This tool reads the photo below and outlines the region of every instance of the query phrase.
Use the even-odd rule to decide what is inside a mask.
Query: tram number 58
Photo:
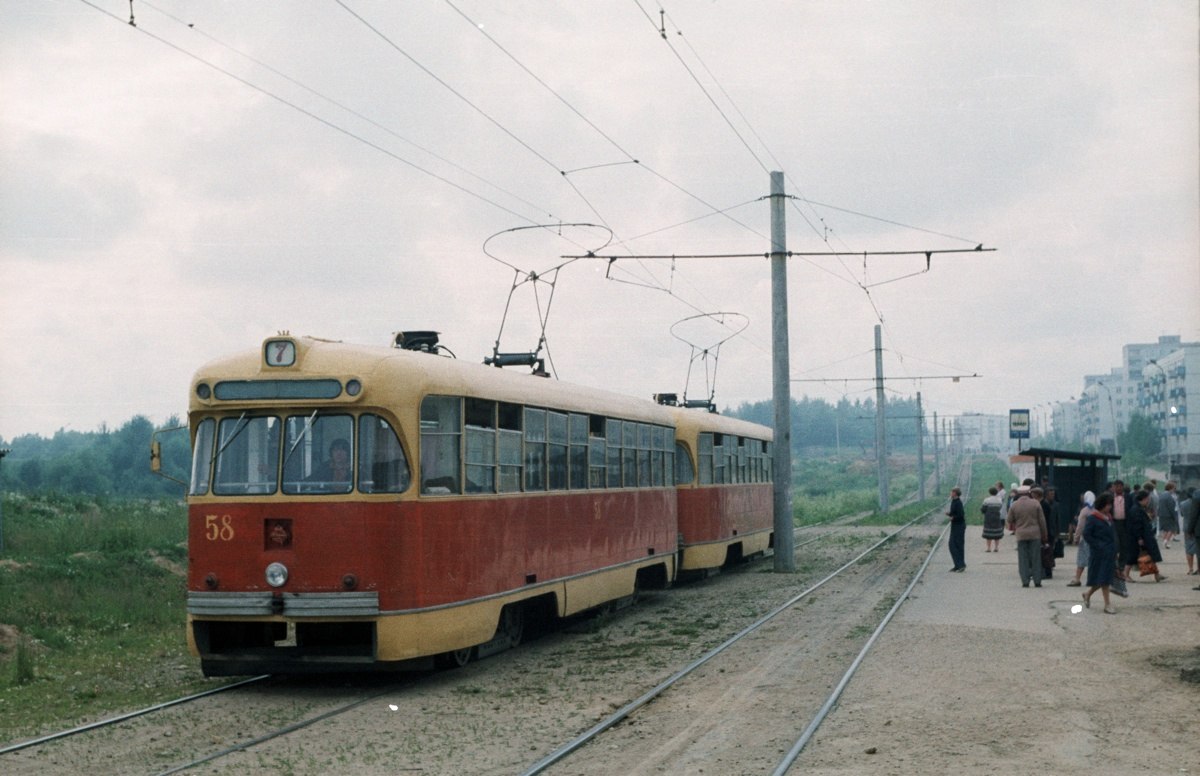
[[[206,515],[205,520],[205,538],[209,541],[230,541],[234,538],[235,534],[229,515]]]

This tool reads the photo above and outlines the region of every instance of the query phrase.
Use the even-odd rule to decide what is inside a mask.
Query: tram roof
[[[298,351],[295,368],[281,369],[264,366],[261,347],[207,363],[196,372],[193,383],[220,380],[282,379],[323,376],[358,377],[370,391],[397,391],[409,395],[443,394],[468,396],[577,412],[610,414],[665,425],[673,425],[672,412],[648,399],[641,399],[614,392],[436,355],[391,347],[354,344],[293,335]]]

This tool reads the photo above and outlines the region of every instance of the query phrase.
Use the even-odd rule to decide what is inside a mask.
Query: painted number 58
[[[210,541],[231,541],[234,537],[234,532],[229,515],[207,515],[205,518],[205,538]]]

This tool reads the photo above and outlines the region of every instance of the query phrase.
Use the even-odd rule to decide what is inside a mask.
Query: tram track
[[[807,713],[813,720],[775,765],[773,774],[785,774],[833,705],[873,643],[920,579],[941,541],[934,542],[910,580],[911,558],[907,553],[923,540],[913,536],[905,543],[893,541],[905,531],[937,514],[934,509],[909,522],[814,584],[580,735],[561,746],[522,772],[524,776],[544,773],[590,746],[596,759],[580,764],[572,760],[571,767],[581,773],[614,774],[711,767],[732,771],[765,772],[770,761],[754,762],[779,749],[779,726],[738,725],[746,717],[758,718],[749,708],[767,703],[780,720]],[[750,665],[738,669],[705,667],[718,658],[735,663],[732,651],[752,649],[741,642],[767,628],[787,627],[783,616],[795,615],[796,605],[822,590],[836,579],[846,583],[846,620],[829,621],[828,612],[816,631],[777,640],[767,653],[740,659]],[[808,666],[803,653],[830,648],[832,640],[856,619],[863,619],[879,608],[879,601],[887,601],[888,609],[835,688],[814,713],[803,701],[812,685],[827,682],[828,667]],[[594,743],[651,702],[656,701],[651,723],[626,725],[624,732],[607,737],[602,751]],[[886,546],[890,551],[863,571],[859,562]],[[892,589],[900,578],[907,582],[903,592],[890,598],[878,591]],[[969,491],[970,465],[966,460],[961,478]],[[860,571],[856,580],[842,576],[854,570]],[[705,687],[704,669],[708,672],[713,687]],[[807,545],[836,532],[805,541]]]

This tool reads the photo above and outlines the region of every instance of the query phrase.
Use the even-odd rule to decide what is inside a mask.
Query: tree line
[[[183,486],[152,473],[149,464],[150,443],[155,427],[147,417],[137,415],[114,431],[105,425],[92,432],[60,430],[49,438],[32,434],[19,436],[9,442],[0,438],[0,447],[11,450],[0,462],[0,490],[9,491],[147,497],[182,496]],[[183,480],[190,471],[190,446],[187,432],[182,430],[158,436],[162,445],[163,471]],[[170,428],[182,425],[177,417],[171,417],[163,428]]]
[[[11,451],[0,463],[0,491],[70,493],[135,497],[182,496],[183,486],[150,472],[149,459],[151,437],[157,428],[145,416],[137,415],[115,430],[104,426],[93,432],[59,430],[50,438],[29,434],[7,441],[0,439],[0,447]],[[792,402],[792,439],[795,456],[822,456],[839,449],[846,455],[873,455],[875,441],[874,401],[843,399],[835,405],[819,399],[803,398]],[[889,448],[892,452],[916,450],[916,400],[896,399],[887,402]],[[162,446],[162,472],[185,480],[192,467],[188,433],[182,430],[158,435]],[[768,400],[726,409],[727,414],[771,427],[774,422],[773,403]],[[162,428],[167,429],[183,424],[174,416]]]

